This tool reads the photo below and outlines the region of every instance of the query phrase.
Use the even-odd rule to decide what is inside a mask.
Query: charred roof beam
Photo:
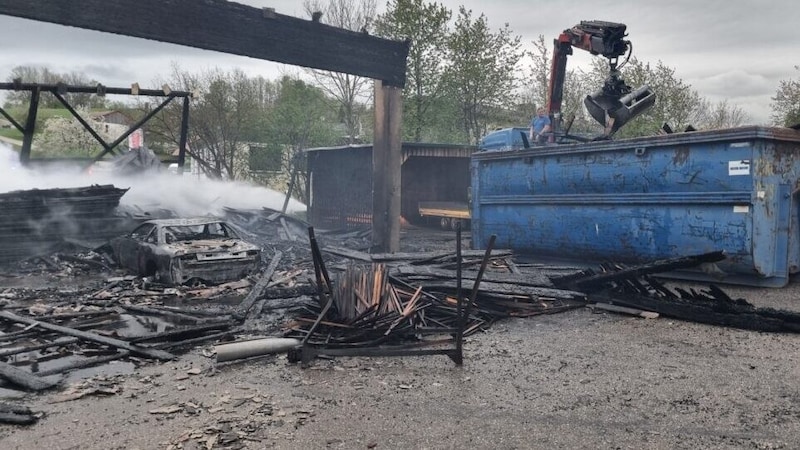
[[[124,0],[0,0],[0,14],[171,43],[311,68],[351,74],[381,80],[387,85],[404,88],[409,42],[395,41],[335,27],[309,20],[278,14],[271,8],[260,9],[222,0],[138,0],[134,5]]]

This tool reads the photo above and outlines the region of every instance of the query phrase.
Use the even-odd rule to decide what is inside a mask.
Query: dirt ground
[[[26,427],[0,426],[0,449],[75,449],[260,448],[303,449],[413,448],[424,449],[477,448],[589,448],[674,449],[717,448],[792,449],[800,444],[800,335],[751,332],[660,318],[644,319],[580,309],[564,313],[504,321],[465,341],[465,364],[459,368],[445,356],[402,358],[341,358],[317,361],[305,369],[280,355],[218,366],[208,352],[212,346],[198,347],[172,363],[143,363],[131,374],[106,377],[96,381],[113,387],[114,394],[61,402],[64,390],[29,396],[18,401],[45,414],[37,424]],[[800,310],[800,282],[781,289],[725,288],[732,296],[746,298],[757,305]]]

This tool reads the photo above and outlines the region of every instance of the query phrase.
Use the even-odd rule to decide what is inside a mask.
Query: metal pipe
[[[215,349],[218,362],[223,362],[276,353],[285,352],[298,346],[302,343],[298,339],[288,338],[267,338],[261,339],[231,343],[216,346]]]

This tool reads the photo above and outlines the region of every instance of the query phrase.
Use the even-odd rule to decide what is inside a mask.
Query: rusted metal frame
[[[178,95],[170,94],[161,104],[129,128],[129,130],[124,133],[116,140],[109,145],[112,149],[118,145],[137,129],[141,127],[145,123],[150,120],[153,116],[159,112],[173,100]],[[97,156],[93,158],[92,163],[96,162],[103,158],[109,151],[105,150]]]
[[[27,166],[30,162],[30,157],[32,146],[33,136],[35,129],[35,124],[37,116],[41,90],[35,87],[31,92],[31,96],[28,115],[26,121],[23,132],[23,144],[19,154],[20,161],[23,166]]]
[[[109,145],[73,107],[69,103],[59,92],[53,91],[52,93],[55,97],[78,121],[84,128],[88,132],[103,146],[104,150],[109,153],[113,152],[114,148],[110,147]]]

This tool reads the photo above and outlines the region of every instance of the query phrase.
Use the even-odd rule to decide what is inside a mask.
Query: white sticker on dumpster
[[[728,168],[729,172],[729,176],[748,175],[750,174],[750,160],[736,160],[734,161],[729,161],[729,166]]]
[[[733,208],[733,212],[736,213],[748,213],[749,211],[749,205],[744,205],[738,206],[740,205],[735,205]]]

